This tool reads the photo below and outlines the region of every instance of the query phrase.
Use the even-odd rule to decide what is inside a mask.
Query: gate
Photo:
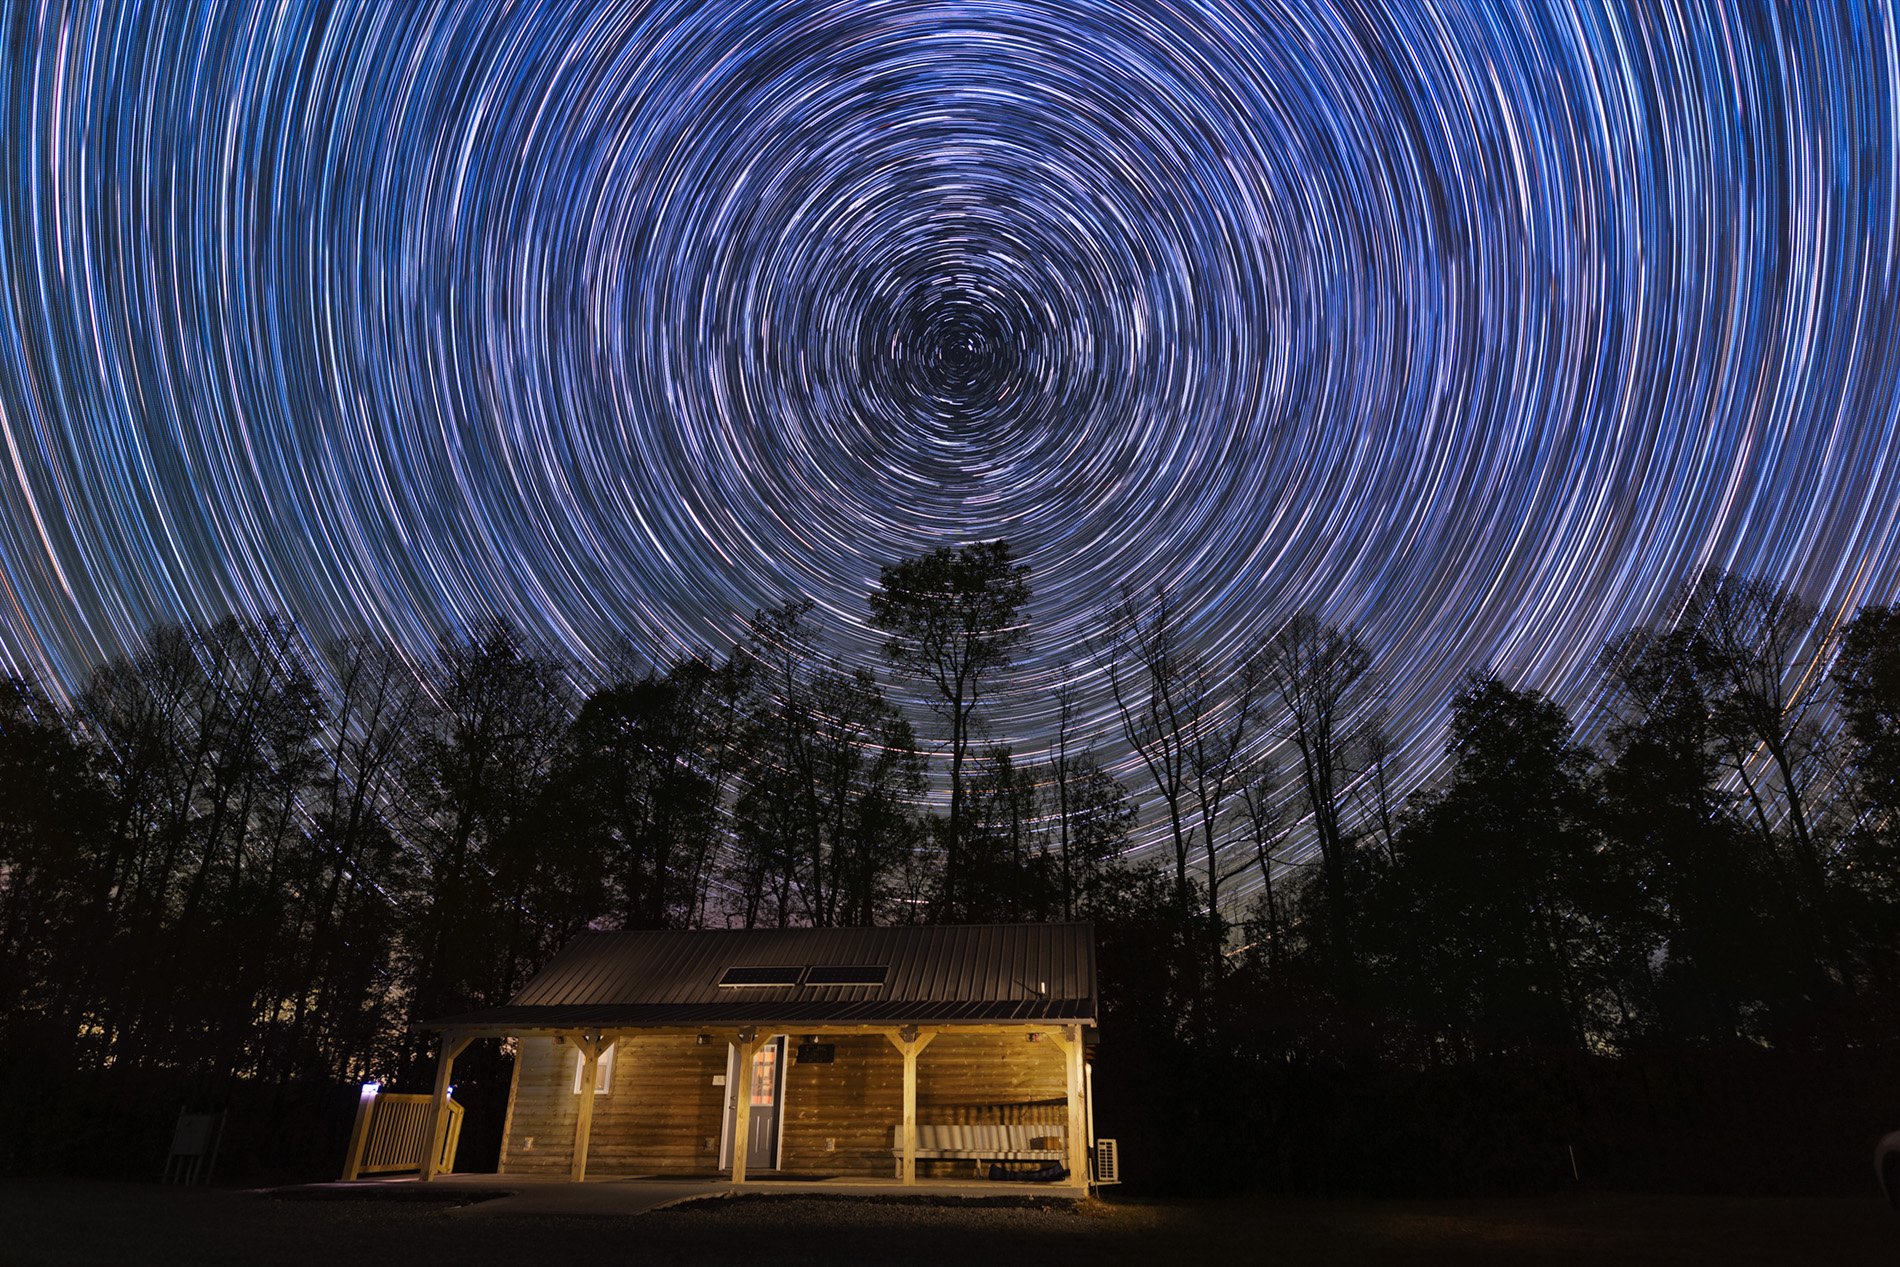
[[[342,1177],[346,1182],[363,1176],[421,1170],[432,1134],[434,1099],[433,1095],[384,1093],[373,1082],[364,1085]],[[447,1101],[448,1118],[437,1172],[449,1173],[456,1153],[464,1110],[452,1097]]]

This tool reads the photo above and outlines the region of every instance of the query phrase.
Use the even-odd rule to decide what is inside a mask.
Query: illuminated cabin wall
[[[713,1080],[726,1072],[726,1037],[698,1046],[689,1037],[633,1035],[618,1043],[610,1091],[596,1097],[587,1174],[602,1177],[657,1173],[708,1173],[718,1168],[724,1089]],[[824,1036],[835,1052],[832,1064],[797,1063],[796,1050],[802,1035],[788,1032],[780,1166],[785,1173],[892,1177],[892,1127],[902,1119],[902,1058],[882,1034]],[[967,1034],[940,1033],[919,1057],[918,1119],[921,1123],[977,1121],[1064,1122],[1065,1076],[1061,1050],[1051,1041],[1028,1042],[1023,1034]],[[551,1038],[522,1039],[502,1165],[505,1174],[565,1174],[569,1168],[575,1121],[574,1049]],[[968,1173],[972,1164],[920,1162],[920,1175]]]

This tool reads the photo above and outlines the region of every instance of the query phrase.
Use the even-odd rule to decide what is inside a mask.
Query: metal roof
[[[587,932],[568,945],[506,1005],[423,1022],[423,1029],[749,1025],[776,1022],[800,1024],[899,1024],[1055,1021],[1093,1023],[1098,1012],[1093,926],[1076,923],[949,926]],[[883,986],[719,987],[726,968],[811,965],[885,966],[890,970]]]

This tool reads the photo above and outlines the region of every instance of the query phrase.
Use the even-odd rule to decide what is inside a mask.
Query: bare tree
[[[1072,920],[1095,887],[1107,864],[1124,849],[1136,816],[1125,787],[1103,768],[1092,747],[1073,745],[1075,692],[1073,682],[1066,680],[1056,688],[1059,721],[1049,754],[1050,784],[1049,799],[1055,820],[1056,876],[1062,918]]]
[[[1389,719],[1382,706],[1369,711],[1360,732],[1360,747],[1364,765],[1364,794],[1369,803],[1365,808],[1387,863],[1395,858],[1396,819],[1393,804],[1392,769],[1394,758],[1394,743],[1387,724]]]
[[[1320,853],[1328,939],[1335,970],[1345,981],[1352,962],[1349,867],[1351,843],[1342,820],[1347,787],[1354,773],[1349,760],[1361,714],[1361,686],[1370,667],[1370,654],[1355,633],[1323,622],[1310,611],[1297,613],[1269,638],[1262,650],[1261,666],[1267,686],[1281,707],[1280,738],[1291,746],[1297,759],[1296,778],[1309,814]]]
[[[1730,764],[1755,808],[1758,825],[1773,835],[1761,787],[1764,772],[1779,783],[1796,864],[1809,900],[1819,901],[1825,886],[1825,868],[1814,835],[1808,778],[1822,755],[1823,735],[1812,719],[1826,680],[1818,667],[1820,647],[1814,605],[1767,580],[1711,571],[1700,577],[1691,591],[1681,624],[1694,629],[1707,652],[1707,665],[1713,676],[1712,717]]]
[[[1145,602],[1126,589],[1106,614],[1095,652],[1107,676],[1125,738],[1140,757],[1168,813],[1175,868],[1176,896],[1184,913],[1193,910],[1192,856],[1198,828],[1206,906],[1217,912],[1226,871],[1220,853],[1225,844],[1224,824],[1240,766],[1253,735],[1259,698],[1260,668],[1252,652],[1218,667],[1203,654],[1183,646],[1174,597],[1158,586]]]
[[[1184,919],[1193,912],[1194,902],[1190,871],[1192,836],[1186,820],[1193,710],[1184,696],[1184,655],[1178,644],[1177,616],[1171,594],[1158,585],[1145,603],[1129,588],[1104,612],[1103,632],[1093,649],[1107,677],[1124,736],[1142,762],[1167,813],[1174,864],[1176,902]]]
[[[1830,644],[1812,603],[1768,580],[1712,570],[1700,575],[1686,592],[1682,615],[1671,631],[1631,631],[1614,651],[1626,677],[1646,658],[1656,666],[1648,672],[1693,675],[1707,709],[1708,727],[1725,768],[1740,788],[1762,848],[1819,955],[1829,961],[1840,984],[1851,991],[1855,983],[1841,915],[1833,899],[1814,790],[1828,774],[1832,753],[1821,717],[1828,680],[1822,668]]]
[[[1187,671],[1184,698],[1193,721],[1187,745],[1189,784],[1200,822],[1207,900],[1209,910],[1218,912],[1224,875],[1220,852],[1225,842],[1222,827],[1228,806],[1253,729],[1259,695],[1259,666],[1256,656],[1245,655],[1225,673],[1217,676],[1204,661],[1197,660]]]
[[[1262,934],[1266,944],[1266,959],[1269,970],[1278,969],[1281,953],[1278,939],[1282,921],[1274,871],[1282,862],[1274,857],[1274,852],[1285,840],[1287,830],[1280,792],[1280,774],[1276,763],[1266,754],[1249,764],[1241,775],[1238,789],[1245,820],[1252,864],[1258,868],[1262,883],[1261,909],[1266,922]]]

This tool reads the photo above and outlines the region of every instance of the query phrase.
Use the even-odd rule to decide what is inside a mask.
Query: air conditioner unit
[[[1116,1139],[1097,1139],[1094,1150],[1095,1166],[1094,1182],[1098,1185],[1116,1184],[1120,1182],[1118,1145]]]

